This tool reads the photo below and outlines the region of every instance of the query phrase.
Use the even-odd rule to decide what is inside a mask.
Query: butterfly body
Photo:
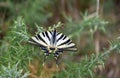
[[[44,52],[45,56],[44,59],[44,63],[47,58],[48,55],[49,57],[49,54],[53,54],[56,60],[57,61],[60,54],[64,51],[76,51],[77,50],[74,43],[72,43],[72,42],[68,37],[61,33],[57,32],[56,31],[57,30],[52,31],[46,31],[36,35],[32,37],[31,38],[29,41],[29,42],[39,46]]]

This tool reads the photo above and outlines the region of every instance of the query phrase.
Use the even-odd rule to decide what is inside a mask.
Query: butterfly
[[[66,36],[63,34],[56,31],[56,29],[52,30],[54,31],[46,31],[38,34],[30,38],[29,42],[33,44],[37,45],[43,50],[45,55],[44,58],[43,64],[44,64],[47,58],[50,54],[53,54],[56,60],[57,65],[58,63],[58,59],[61,53],[63,53],[63,51],[75,51],[78,49],[74,46],[76,45],[71,41],[73,40],[71,40]]]

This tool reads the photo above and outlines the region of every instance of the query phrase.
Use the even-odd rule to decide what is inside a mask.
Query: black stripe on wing
[[[77,50],[76,46],[70,46],[72,47],[62,48],[63,51],[77,51]]]
[[[50,36],[49,37],[47,30],[45,33],[46,37],[50,40],[48,41],[51,41]]]
[[[71,40],[69,39],[60,44],[58,46],[71,43]],[[64,39],[63,38],[63,40],[64,40]]]
[[[56,43],[57,48],[65,51],[76,51],[78,49],[76,48],[74,43],[72,43],[72,39],[71,41],[68,37],[61,33],[60,32],[57,36],[57,45]]]
[[[31,38],[30,38],[29,42],[35,44],[36,44],[39,45],[37,44],[44,46],[49,46],[50,44],[50,35],[51,37],[50,32],[46,31],[47,32],[43,32],[34,36]],[[49,35],[48,36],[48,34],[49,34]]]
[[[56,43],[56,39],[57,33],[55,29],[52,33],[52,45],[55,45]]]
[[[40,46],[41,48],[42,49],[46,47],[46,46],[40,44],[35,41],[31,38],[30,38],[28,42],[32,44],[35,44],[36,46]]]
[[[45,40],[40,36],[40,34],[35,35],[39,38],[38,39],[42,41],[46,44],[47,44]],[[44,37],[43,33],[42,34]]]
[[[57,43],[60,39],[62,39],[64,36],[63,34],[58,34],[57,36],[59,37],[57,40]],[[60,36],[60,37],[59,36]]]
[[[68,45],[64,45],[66,46],[61,48],[58,47],[58,49],[60,49],[64,51],[77,51],[77,49],[75,45],[70,46],[66,47]]]
[[[40,45],[38,43],[31,38],[30,38],[28,42],[36,45]]]
[[[45,37],[44,31],[43,33],[42,31],[42,35]],[[38,35],[39,35],[39,34],[38,33]]]

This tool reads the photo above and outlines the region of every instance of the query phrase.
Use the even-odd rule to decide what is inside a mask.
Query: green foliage
[[[21,76],[22,70],[23,70],[27,72],[28,70],[28,65],[31,61],[32,59],[37,58],[40,60],[42,60],[43,54],[44,53],[39,51],[42,51],[38,48],[40,47],[36,48],[32,45],[32,48],[31,46],[28,42],[29,38],[31,37],[29,33],[28,35],[28,30],[23,19],[21,18],[23,17],[19,17],[15,20],[17,21],[14,21],[14,25],[10,27],[10,31],[9,31],[4,39],[0,48],[0,61],[1,65],[0,67],[1,71],[0,75],[2,76],[0,77],[6,77],[10,76],[10,78],[12,78],[23,77]],[[39,33],[45,31],[45,29],[41,27],[36,24],[36,26],[38,30],[36,33]],[[49,30],[53,30],[53,29],[58,27],[62,25],[61,24],[60,21],[57,25],[53,25],[53,28],[49,28]],[[14,70],[15,65],[16,67]],[[42,61],[41,64],[42,66]],[[24,75],[23,76],[24,78]]]
[[[29,44],[27,42],[29,38],[29,34],[27,32],[26,26],[22,18],[20,16],[14,23],[14,24],[10,29],[10,31],[6,34],[8,35],[4,38],[4,42],[3,40],[0,50],[1,52],[0,59],[0,63],[2,63],[4,65],[8,64],[8,63],[12,65],[17,64],[15,63],[19,62],[19,65],[18,66],[23,68],[25,67],[26,69],[27,64],[33,55],[32,56],[33,52],[32,54],[32,49],[30,49],[29,45],[27,46],[24,44]]]
[[[67,33],[68,34],[70,34],[70,36],[76,36],[77,35],[78,37],[78,33],[80,35],[85,32],[88,31],[88,34],[90,32],[89,36],[90,35],[92,35],[96,32],[95,31],[99,30],[103,32],[107,31],[105,29],[105,28],[108,23],[108,22],[104,20],[99,17],[97,17],[93,14],[94,15],[90,15],[88,16],[86,12],[83,16],[82,14],[83,20],[82,19],[80,23],[80,21],[76,22],[72,20],[69,20],[72,18],[67,18],[68,21],[65,25],[67,26],[65,29]],[[69,28],[69,30],[66,30],[67,29]]]
[[[94,72],[95,74],[94,70],[97,69],[97,68],[100,64],[104,69],[104,62],[107,58],[108,56],[111,52],[112,51],[116,49],[116,46],[112,46],[114,47],[110,47],[110,49],[105,51],[106,52],[97,55],[95,54],[94,53],[89,56],[88,55],[84,56],[84,57],[80,62],[76,63],[77,62],[73,62],[67,63],[69,62],[66,63],[67,67],[67,69],[65,69],[61,72],[56,74],[57,78],[64,78],[62,77],[69,78],[85,78],[89,77],[92,78],[96,78],[96,74],[95,76]]]
[[[55,23],[53,26],[49,26],[48,29],[49,31],[53,31],[53,30],[58,28],[62,26],[62,24],[63,23],[59,22],[55,25]],[[42,27],[37,25],[38,24],[35,24],[37,29],[36,35],[38,33],[40,33],[46,31],[48,31]]]
[[[120,53],[120,41],[116,43],[116,42],[113,44],[117,46],[116,49],[117,52]]]
[[[25,5],[23,4],[22,6],[21,4],[20,10],[22,10],[21,14],[24,15],[26,22],[30,24],[34,24],[34,22],[42,24],[46,23],[48,18],[49,18],[53,15],[52,14],[49,9],[51,2],[52,1],[46,0],[37,1],[39,0],[31,1],[33,0],[29,1],[28,5],[27,3],[26,6],[23,10],[21,7]]]
[[[5,66],[1,66],[0,77],[1,78],[28,78],[26,77],[30,74],[26,73],[23,74],[23,70],[22,69],[18,69],[18,68],[17,64],[12,66],[11,66],[9,63],[7,67]]]
[[[11,18],[9,19],[14,18],[17,16],[23,16],[25,20],[26,23],[31,25],[35,25],[33,24],[36,23],[40,25],[42,25],[46,23],[48,19],[48,18],[52,17],[52,9],[49,7],[52,7],[53,3],[49,0],[39,0],[41,1],[37,0],[32,1],[34,0],[25,0],[27,1],[21,0],[17,0],[19,1],[13,0],[9,0],[5,1],[1,1],[5,3],[6,3],[8,11],[11,15],[9,17]]]
[[[19,77],[23,77],[23,78],[27,76],[29,74],[26,72],[30,71],[28,69],[28,65],[34,57],[36,57],[40,60],[42,60],[43,56],[43,52],[40,52],[40,49],[38,49],[34,47],[27,43],[29,38],[31,37],[25,24],[24,19],[23,21],[22,17],[18,17],[16,21],[15,21],[13,26],[9,28],[11,29],[10,30],[7,35],[4,39],[4,40],[0,49],[1,52],[0,57],[0,61],[1,65],[0,68],[1,72],[0,73],[1,77],[6,77],[10,76],[12,78]],[[70,61],[66,61],[65,64],[68,67],[59,73],[57,73],[54,75],[58,78],[64,78],[62,77],[69,78],[83,78],[90,77],[94,78],[95,76],[94,72],[93,70],[99,65],[104,65],[104,61],[106,57],[107,56],[108,56],[110,52],[116,48],[116,46],[114,46],[109,49],[111,50],[107,50],[107,51],[96,56],[96,54],[93,54],[89,56],[86,55],[80,62],[76,61],[74,62]],[[61,26],[62,25],[59,21],[59,23],[55,25],[52,25],[54,26],[47,29],[52,30],[54,30],[52,29],[57,28]],[[39,32],[45,31],[45,29],[41,27],[36,24],[36,26],[38,30],[36,33],[41,33]],[[82,26],[86,26],[89,24],[85,22],[83,23],[86,23]],[[21,70],[25,70],[25,72],[21,72],[23,71]],[[96,23],[92,21],[94,20],[90,20],[94,23]],[[69,35],[74,35],[72,34],[71,34]],[[74,56],[73,53],[72,56]],[[42,65],[42,64],[43,63],[39,64]],[[92,25],[94,25],[93,23]],[[22,73],[22,76],[21,74]]]
[[[116,38],[115,40],[111,41],[111,46],[116,46],[115,50],[113,51],[119,53],[120,53],[120,37]]]
[[[6,30],[4,35],[4,39],[0,41],[0,78],[9,78],[7,77],[14,78],[26,78],[28,75],[29,69],[28,71],[28,66],[35,57],[36,60],[36,58],[40,61],[44,60],[43,59],[43,53],[39,48],[28,43],[28,41],[31,36],[47,30],[52,30],[62,26],[63,25],[60,21],[52,26],[42,28],[44,27],[42,26],[48,25],[58,20],[58,19],[64,22],[64,26],[59,29],[64,29],[62,30],[57,30],[62,32],[66,35],[73,38],[73,41],[75,41],[78,48],[78,52],[76,52],[76,56],[74,55],[75,53],[71,53],[71,57],[81,57],[80,53],[81,53],[80,45],[82,45],[80,41],[81,37],[87,33],[86,39],[85,37],[87,43],[87,47],[83,48],[86,55],[89,52],[94,52],[92,51],[94,43],[93,35],[97,32],[95,31],[107,32],[106,27],[108,23],[108,22],[103,19],[104,18],[97,17],[94,13],[90,15],[86,14],[88,13],[82,14],[82,20],[73,21],[74,14],[78,14],[76,16],[80,15],[75,12],[71,13],[73,12],[71,11],[76,9],[79,12],[81,10],[85,11],[86,7],[92,8],[89,4],[92,2],[94,5],[96,2],[96,0],[86,1],[88,0],[74,0],[66,1],[52,0],[54,1],[46,0],[25,0],[1,0],[0,2],[5,2],[5,4],[1,4],[0,8],[2,12],[1,12],[0,29],[4,28],[4,26],[6,26],[6,23],[12,24],[11,23],[11,19],[13,19],[18,16],[23,16],[21,17],[19,17],[15,20],[13,25],[9,25],[7,26],[9,30]],[[120,54],[120,38],[113,40],[109,48],[109,49],[104,52],[101,52],[97,55],[93,53],[89,55],[82,56],[82,61],[81,58],[76,59],[80,61],[71,60],[65,56],[68,60],[64,60],[64,62],[66,66],[66,68],[58,73],[54,75],[58,78],[89,78],[87,77],[94,78],[98,78],[95,75],[94,69],[100,65],[104,66],[104,62],[111,52],[119,52]],[[109,6],[109,4],[112,8],[114,4],[113,2],[115,2],[111,0],[106,2],[104,6],[107,8],[103,8],[106,12],[108,14],[107,12],[111,11],[111,8]],[[2,32],[4,34],[3,30],[0,30],[0,37]],[[42,67],[42,61],[39,65]],[[63,5],[63,8],[58,6]],[[3,21],[5,20],[5,25],[4,25]],[[101,5],[104,2],[100,2]],[[89,51],[85,50],[89,49]],[[69,52],[68,57],[70,54]],[[24,18],[23,20],[22,17]],[[64,20],[66,19],[67,21]],[[35,27],[34,25],[35,22]],[[7,22],[6,21],[7,18]]]
[[[51,26],[47,29],[51,31],[60,27],[63,25],[61,22],[58,22],[55,26],[55,23],[51,28]]]

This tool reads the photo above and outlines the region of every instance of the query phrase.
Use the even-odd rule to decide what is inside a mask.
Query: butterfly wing
[[[54,31],[50,32],[50,31],[43,32],[32,37],[30,37],[32,38],[28,41],[33,44],[38,45],[40,46],[42,50],[44,50],[45,55],[44,59],[44,63],[45,61],[47,58],[47,57],[49,54],[50,49],[53,50],[51,49],[52,47],[54,51],[55,49],[54,54],[55,59],[56,57],[56,62],[58,65],[58,59],[60,52],[67,51],[76,51],[77,50],[74,43],[72,43],[72,41],[67,37],[63,34],[58,32],[57,33],[55,29]]]
[[[57,39],[56,43],[57,42],[56,44],[57,48],[65,51],[76,51],[77,50],[74,43],[72,43],[72,39],[71,41],[68,37],[61,33],[58,33],[57,36],[56,41]]]
[[[52,35],[51,32],[47,31],[45,32],[43,32],[32,37],[31,38],[29,41],[30,43],[43,46],[43,47],[47,47],[50,46],[51,41],[50,43]]]

